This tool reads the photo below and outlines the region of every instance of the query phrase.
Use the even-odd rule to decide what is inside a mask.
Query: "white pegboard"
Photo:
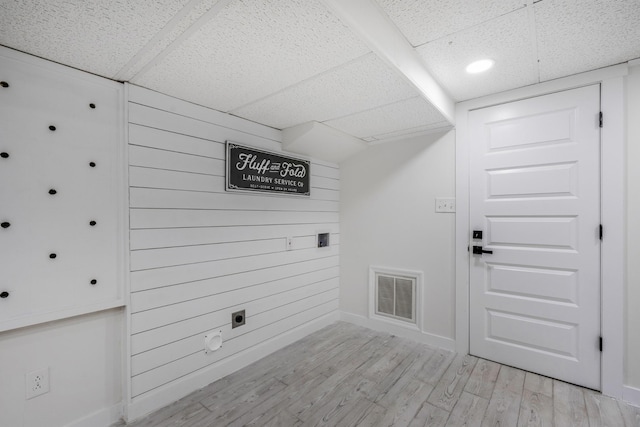
[[[4,49],[0,52],[0,81],[5,82],[0,88],[0,152],[5,153],[0,159],[0,222],[5,224],[0,230],[0,247],[2,270],[0,278],[0,293],[7,292],[0,300],[0,331],[121,305],[123,300],[122,259],[123,226],[122,222],[123,132],[123,85]]]

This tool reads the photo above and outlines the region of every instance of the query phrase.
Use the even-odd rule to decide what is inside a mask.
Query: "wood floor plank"
[[[380,422],[384,416],[387,409],[383,407],[374,403],[372,403],[368,408],[365,414],[352,425],[355,427],[376,427],[380,425]]]
[[[553,398],[541,392],[534,392],[526,388],[525,386],[520,407],[520,413],[518,419],[518,427],[551,426],[553,425]]]
[[[521,370],[503,365],[500,369],[490,401],[482,425],[485,426],[513,426],[517,425],[525,378],[525,372]]]
[[[435,386],[449,367],[457,355],[453,352],[441,349],[436,349],[435,351],[427,361],[421,365],[420,369],[415,372],[416,376],[415,378],[424,382],[431,384]]]
[[[151,415],[140,421],[136,426],[141,427],[192,427],[196,426],[211,415],[210,411],[198,402],[195,402],[168,416],[166,412],[158,412]]]
[[[386,407],[387,409],[380,425],[402,427],[408,426],[426,401],[430,393],[433,389],[432,385],[421,382],[422,381],[412,379],[399,393],[393,395],[389,394],[379,403]]]
[[[292,403],[297,400],[300,396],[308,391],[317,387],[327,379],[324,375],[318,375],[314,377],[303,377],[293,384],[287,385],[284,389],[268,398],[259,405],[250,405],[242,415],[229,424],[229,426],[261,426],[273,418],[280,412],[286,411]]]
[[[535,374],[530,372],[526,372],[525,379],[524,388],[532,392],[533,393],[542,394],[551,398],[553,397],[553,380],[550,378]]]
[[[286,411],[279,411],[274,417],[260,426],[267,427],[283,427],[285,426],[290,427],[298,427],[302,425],[302,421],[298,419]]]
[[[440,408],[434,406],[427,402],[425,402],[419,410],[409,425],[409,427],[444,427],[450,414],[450,413]]]
[[[476,357],[468,355],[464,356],[458,354],[449,366],[438,382],[435,388],[429,397],[428,402],[434,405],[450,412],[453,408],[457,400],[461,394],[472,371],[478,359]]]
[[[482,359],[479,359],[464,389],[466,392],[471,393],[484,398],[488,401],[491,397],[500,368],[500,364],[490,361]]]
[[[624,420],[620,408],[615,400],[607,397],[595,392],[589,391],[585,391],[584,394],[589,423],[590,427],[611,427],[624,425]]]
[[[263,383],[241,395],[232,400],[228,400],[222,405],[217,402],[213,402],[207,408],[211,411],[213,416],[211,420],[215,421],[213,425],[228,425],[233,421],[244,414],[249,407],[259,405],[270,397],[283,390],[287,385],[274,378]]]
[[[464,391],[461,395],[453,409],[446,425],[450,427],[466,426],[470,427],[475,426],[480,427],[489,403],[489,399]]]
[[[368,388],[375,385],[371,380],[354,374],[345,380],[344,383],[334,389],[331,394],[326,394],[317,404],[295,415],[303,421],[303,426],[335,425],[351,411],[355,411],[363,409],[363,405],[369,406],[371,402],[367,401],[364,396]]]
[[[563,381],[553,380],[553,394],[554,416],[554,423],[558,426],[583,426],[588,427],[589,423],[584,396],[583,389],[573,385],[562,382]]]
[[[640,427],[640,408],[627,404],[623,402],[619,401],[618,404],[622,414],[624,421],[626,427]]]

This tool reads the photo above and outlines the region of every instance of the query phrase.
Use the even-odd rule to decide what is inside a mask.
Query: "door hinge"
[[[601,353],[603,350],[603,339],[601,335],[599,338],[599,349]]]
[[[601,112],[599,112],[599,127],[602,128],[603,126],[603,113]]]
[[[601,223],[599,226],[599,238],[602,242],[603,238],[603,227]]]

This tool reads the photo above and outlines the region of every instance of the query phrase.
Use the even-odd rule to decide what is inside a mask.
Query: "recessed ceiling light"
[[[491,59],[483,59],[470,63],[466,68],[467,73],[473,74],[478,73],[485,71],[489,69],[493,66],[495,62]]]

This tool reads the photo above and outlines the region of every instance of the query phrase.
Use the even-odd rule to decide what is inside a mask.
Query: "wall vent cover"
[[[370,292],[370,315],[392,321],[399,321],[403,323],[418,326],[419,324],[419,307],[418,303],[422,279],[422,273],[418,272],[371,267],[370,276],[371,287]]]

